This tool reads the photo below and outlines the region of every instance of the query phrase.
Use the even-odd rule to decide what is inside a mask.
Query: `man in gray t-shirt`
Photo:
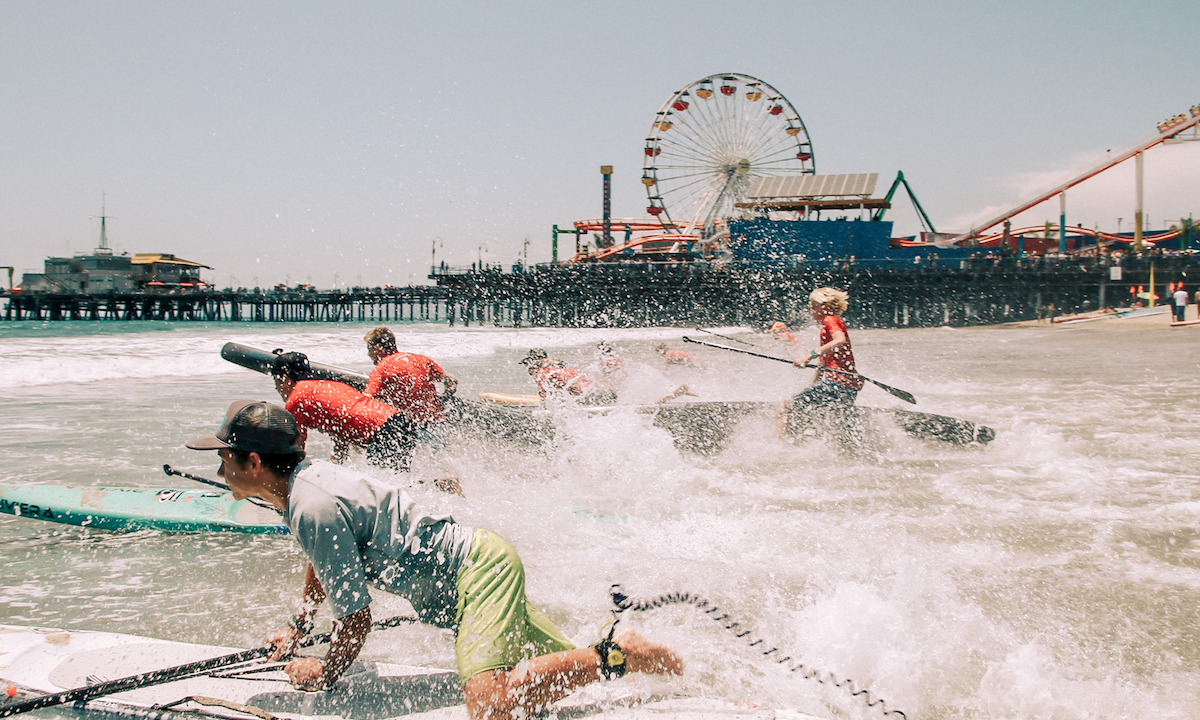
[[[627,671],[678,675],[684,666],[677,653],[630,630],[590,647],[576,648],[526,599],[523,567],[515,550],[501,538],[487,530],[460,525],[449,516],[424,513],[405,492],[357,472],[328,463],[304,461],[304,436],[292,415],[283,408],[263,402],[233,402],[220,429],[213,435],[188,443],[190,449],[217,450],[222,462],[219,471],[236,498],[258,497],[279,510],[310,561],[305,574],[302,609],[287,628],[272,636],[273,660],[293,656],[299,640],[310,631],[318,605],[328,599],[335,618],[333,639],[326,658],[302,657],[290,661],[285,669],[294,686],[308,690],[327,689],[359,654],[371,627],[369,584],[408,599],[424,622],[455,629],[456,656],[467,708],[474,720],[509,720],[542,709],[580,687],[600,679],[619,677]]]
[[[285,518],[288,526],[312,564],[335,617],[345,617],[371,604],[368,583],[409,600],[423,621],[444,628],[453,627],[456,600],[455,581],[471,545],[473,528],[454,522],[449,515],[425,515],[405,492],[361,473],[328,462],[304,460],[291,475]]]

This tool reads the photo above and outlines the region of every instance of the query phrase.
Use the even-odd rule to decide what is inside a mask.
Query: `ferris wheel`
[[[659,110],[646,140],[642,181],[650,198],[647,212],[661,221],[665,231],[711,236],[718,221],[736,214],[735,204],[745,201],[750,182],[757,177],[788,176],[816,173],[812,145],[803,121],[791,103],[776,89],[762,80],[736,72],[705,77],[676,92]]]

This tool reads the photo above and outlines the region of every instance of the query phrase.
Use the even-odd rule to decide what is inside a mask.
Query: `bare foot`
[[[678,387],[670,394],[661,398],[656,401],[656,404],[662,404],[681,396],[699,397],[691,391],[686,384]]]
[[[447,476],[433,480],[435,487],[444,492],[456,494],[461,497],[465,497],[458,478],[454,476]]]
[[[651,641],[633,630],[625,630],[616,639],[616,643],[626,656],[628,671],[652,674],[682,674],[684,666],[682,658],[674,651],[666,646]]]
[[[423,479],[417,481],[417,483],[423,485],[428,482],[433,484],[438,489],[447,493],[457,494],[461,497],[465,497],[458,479],[456,476],[447,476],[428,481]]]

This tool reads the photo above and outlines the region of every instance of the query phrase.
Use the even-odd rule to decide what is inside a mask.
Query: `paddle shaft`
[[[168,464],[163,464],[163,472],[169,476],[177,476],[226,490],[230,490],[226,484],[177,470],[173,468]]]
[[[752,347],[759,347],[751,343],[734,338],[726,336],[700,328],[696,328],[698,331],[724,339]]]
[[[168,464],[163,464],[163,472],[169,476],[177,476],[219,488],[227,491],[231,490],[227,484],[212,480],[174,469]],[[267,502],[256,497],[245,498],[249,503],[272,510],[278,513],[279,509]]]
[[[263,647],[146,673],[44,696],[0,708],[0,718],[6,717],[43,708],[76,702],[82,702],[102,696],[114,694],[137,688],[165,683],[266,656],[272,651],[272,647]],[[417,618],[398,616],[371,624],[372,629],[391,627],[405,623],[417,622]],[[299,646],[306,647],[327,642],[332,638],[330,632],[301,639]]]
[[[806,365],[802,366],[829,372],[837,373],[845,376],[858,378],[871,383],[898,398],[912,404],[916,404],[916,397],[907,391],[892,387],[862,375],[838,369],[821,366]],[[741,349],[718,345],[691,338],[683,337],[684,342],[694,343],[713,348],[751,355],[757,357],[793,364],[795,363],[788,359]]]

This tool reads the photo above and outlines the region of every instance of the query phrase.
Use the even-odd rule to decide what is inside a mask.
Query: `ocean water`
[[[782,443],[767,421],[748,422],[716,456],[689,455],[632,409],[595,417],[565,410],[556,418],[556,442],[539,449],[486,440],[419,450],[411,475],[388,476],[397,484],[452,473],[461,479],[466,498],[449,497],[414,484],[413,495],[467,523],[492,528],[512,541],[527,564],[529,595],[578,643],[594,643],[611,608],[607,589],[616,582],[636,599],[683,591],[704,597],[763,640],[810,666],[853,681],[913,718],[1200,718],[1200,448],[1200,343],[1194,330],[1118,326],[1112,321],[1073,328],[1033,327],[850,331],[862,372],[918,396],[916,409],[968,419],[995,427],[998,438],[986,447],[950,447],[883,431],[868,452],[848,453],[820,439]],[[231,400],[276,398],[269,379],[219,359],[224,341],[307,352],[313,360],[367,372],[362,323],[332,325],[7,323],[0,326],[0,447],[4,482],[187,488],[161,472],[162,464],[215,477],[215,455],[186,450],[183,442],[214,430]],[[0,623],[122,632],[227,646],[253,646],[287,620],[297,603],[304,563],[292,539],[233,535],[115,534],[0,515]],[[778,400],[800,389],[810,376],[785,364],[690,345],[704,368],[667,371],[652,350],[660,340],[678,347],[688,329],[540,330],[393,324],[403,348],[432,356],[461,379],[460,396],[533,390],[518,360],[535,345],[582,367],[594,362],[595,343],[607,339],[624,356],[631,375],[624,402],[648,402],[684,382],[705,400]],[[881,717],[848,694],[777,667],[694,607],[677,605],[624,616],[623,622],[679,649],[689,666],[679,681],[633,678],[596,690],[618,694],[629,685],[799,709],[826,717]],[[410,626],[375,634],[364,653],[367,658],[453,667],[453,645],[445,630]],[[869,385],[859,396],[862,405],[901,406],[898,400]],[[406,613],[405,602],[379,594],[376,617]],[[783,353],[769,338],[747,332],[737,336]],[[330,444],[317,435],[309,453],[327,455]]]

